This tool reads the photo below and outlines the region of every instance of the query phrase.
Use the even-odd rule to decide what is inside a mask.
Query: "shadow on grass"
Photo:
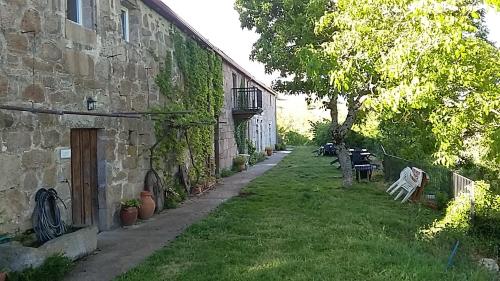
[[[418,234],[421,228],[429,226],[441,214],[417,205],[403,204],[393,201],[385,192],[385,188],[381,183],[357,184],[349,189],[341,188],[341,180],[332,178],[339,176],[339,171],[328,164],[330,159],[314,157],[310,154],[311,148],[298,148],[273,169],[250,183],[239,196],[225,203],[207,218],[191,227],[167,248],[160,250],[135,269],[121,276],[119,280],[343,280],[491,280],[491,276],[471,261],[469,253],[465,251],[459,252],[453,270],[445,271],[446,264],[453,238],[441,238],[428,241],[421,239]]]

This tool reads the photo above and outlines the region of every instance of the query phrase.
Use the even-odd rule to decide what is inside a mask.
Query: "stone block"
[[[53,154],[51,151],[43,150],[33,150],[23,154],[22,159],[22,164],[25,168],[30,169],[38,169],[48,167],[53,161]]]
[[[57,16],[53,16],[49,17],[46,17],[44,26],[45,30],[48,34],[60,34],[62,30],[61,29],[62,21],[63,19],[61,17]],[[58,0],[56,1],[60,1],[62,0]]]
[[[49,72],[49,73],[53,72],[54,68],[54,63],[50,62],[43,61],[39,59],[32,60],[34,59],[31,57],[24,57],[23,56],[22,61],[24,67],[31,70],[33,68],[37,71],[45,72]]]
[[[31,146],[32,142],[31,140],[31,136],[29,132],[24,132],[17,131],[13,132],[9,132],[5,134],[4,140],[6,144],[7,150],[7,151],[14,152],[20,152],[28,150]]]
[[[122,161],[122,168],[125,169],[130,169],[130,170],[138,168],[137,167],[137,158],[133,157],[127,157],[123,160]]]
[[[132,81],[136,80],[136,66],[137,65],[129,63],[131,64],[128,64],[126,69],[125,74],[126,78],[130,81]]]
[[[112,18],[108,16],[103,16],[105,17],[102,17],[103,28],[105,32],[117,32],[118,30],[117,22]]]
[[[41,49],[41,56],[44,60],[53,61],[59,61],[62,57],[62,50],[55,43],[51,42],[47,43],[42,44]]]
[[[7,43],[7,47],[10,51],[18,53],[26,53],[28,50],[28,40],[26,35],[18,33],[6,33],[5,38]]]
[[[35,172],[33,171],[29,171],[25,173],[24,174],[23,186],[25,191],[33,191],[38,190],[40,186],[39,183],[38,179]]]
[[[148,14],[144,14],[143,17],[143,25],[145,28],[149,28],[149,21]]]
[[[12,116],[12,115],[6,113],[0,112],[0,129],[3,129],[12,127],[14,123],[14,119]]]
[[[97,42],[97,35],[95,31],[81,26],[75,23],[70,20],[66,19],[65,22],[65,32],[66,38],[76,43],[89,46],[95,46]]]
[[[5,176],[0,177],[0,192],[16,187],[20,185],[21,172],[22,172],[21,168],[21,164],[20,157],[16,155],[12,155],[4,153],[2,153],[0,159],[1,159],[0,164],[0,174]]]
[[[110,65],[108,60],[100,60],[96,62],[95,69],[95,73],[96,79],[101,80],[108,81],[110,72]]]
[[[41,32],[41,21],[39,13],[35,10],[33,9],[30,9],[26,10],[21,21],[21,30],[24,31],[33,31],[37,33]]]
[[[9,82],[6,76],[0,75],[0,96],[6,96],[8,94],[9,90]]]
[[[88,55],[81,52],[70,49],[66,49],[64,52],[64,66],[66,70],[72,74],[79,76],[94,77],[94,61],[92,57]]]
[[[130,95],[133,87],[133,85],[130,81],[126,80],[122,80],[120,83],[120,95],[126,96]]]
[[[48,187],[53,188],[57,185],[57,172],[55,166],[51,166],[51,167],[45,169],[43,173],[42,184],[44,187]]]
[[[496,273],[500,271],[500,268],[495,259],[483,258],[479,261],[479,264],[488,270],[493,272]]]
[[[51,131],[45,132],[43,134],[43,140],[42,147],[45,148],[54,148],[58,146],[60,146],[60,137],[61,137],[58,131],[54,130],[49,130]]]
[[[18,241],[0,245],[0,268],[6,268],[12,271],[21,271],[30,267],[39,267],[48,257],[61,253],[72,260],[76,260],[92,253],[97,247],[97,227],[87,227],[64,235],[47,242],[38,248],[24,247]]]
[[[27,101],[31,101],[33,102],[40,103],[45,101],[44,91],[42,87],[40,85],[36,84],[34,85],[30,85],[25,88],[22,94],[23,99]]]

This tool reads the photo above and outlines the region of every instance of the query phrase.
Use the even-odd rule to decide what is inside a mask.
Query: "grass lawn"
[[[203,221],[191,227],[167,248],[161,249],[139,266],[117,279],[120,280],[329,280],[495,280],[489,274],[481,269],[470,258],[472,245],[464,241],[460,247],[452,269],[445,271],[446,264],[454,239],[450,237],[440,237],[429,241],[420,239],[418,231],[440,216],[437,212],[415,205],[403,205],[390,199],[381,183],[361,183],[350,189],[341,189],[340,173],[329,165],[330,158],[318,158],[311,155],[312,148],[298,148],[276,167],[251,183],[238,198],[229,201]]]

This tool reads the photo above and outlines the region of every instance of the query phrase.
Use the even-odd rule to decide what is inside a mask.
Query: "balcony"
[[[262,91],[254,86],[249,88],[233,88],[233,106],[232,110],[234,118],[241,120],[246,120],[250,119],[254,116],[263,113],[262,104]]]

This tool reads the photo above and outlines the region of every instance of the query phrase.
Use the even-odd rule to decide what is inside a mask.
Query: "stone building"
[[[231,166],[233,157],[238,153],[234,136],[235,116],[250,121],[255,131],[249,129],[248,137],[262,149],[276,142],[276,99],[273,91],[257,81],[241,67],[205,39],[159,0],[0,0],[0,233],[22,231],[31,228],[31,217],[34,207],[36,191],[42,187],[55,188],[67,207],[63,214],[68,223],[98,225],[100,230],[107,230],[119,225],[118,213],[122,199],[137,198],[142,189],[145,175],[149,168],[149,148],[155,141],[153,122],[139,112],[147,112],[149,108],[163,102],[154,80],[162,65],[165,54],[173,49],[170,31],[176,29],[196,40],[200,45],[213,50],[223,58],[225,102],[216,133],[216,160],[219,170]],[[238,111],[234,109],[235,84],[252,94],[251,106]]]

